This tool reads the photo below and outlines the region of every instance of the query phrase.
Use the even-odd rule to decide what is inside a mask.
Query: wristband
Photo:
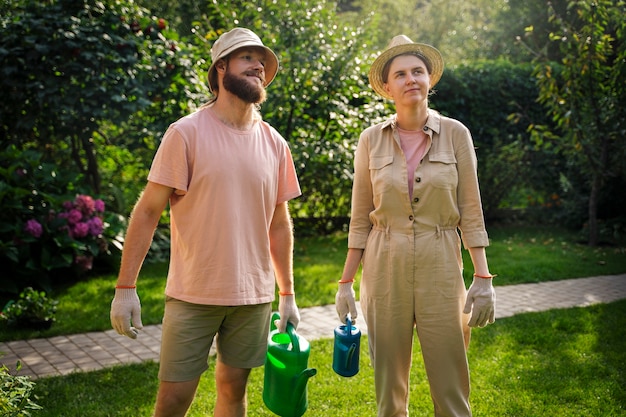
[[[294,293],[292,292],[283,292],[279,291],[279,295],[282,296],[287,296],[294,295]]]
[[[354,279],[349,279],[351,280],[339,280],[338,282],[339,284],[350,283],[354,282]]]
[[[116,285],[115,288],[118,289],[134,289],[137,287],[134,285],[130,286],[122,285]]]
[[[479,274],[474,273],[473,276],[478,278],[487,279],[491,279],[497,276],[497,274],[495,274],[487,276],[477,275]]]

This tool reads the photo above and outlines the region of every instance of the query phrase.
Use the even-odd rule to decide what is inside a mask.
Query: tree
[[[558,45],[549,42],[549,34],[557,29],[554,23],[549,18],[545,0],[508,0],[506,7],[501,8],[490,23],[491,30],[487,33],[488,44],[491,48],[488,56],[493,58],[498,57],[503,57],[514,62],[532,62],[539,54],[550,60],[558,60],[560,56]],[[568,13],[567,6],[570,0],[550,0],[552,10],[564,16]]]
[[[440,50],[447,65],[455,65],[481,58],[496,58],[498,50],[495,45],[498,40],[493,34],[501,32],[496,17],[509,10],[508,1],[500,0],[385,0],[355,0],[343,3],[343,9],[348,11],[343,14],[342,18],[349,21],[357,22],[371,15],[372,25],[370,32],[375,51],[381,51],[394,35],[405,34],[414,41],[433,45]]]
[[[603,187],[613,178],[623,178],[625,172],[626,140],[626,90],[624,82],[626,78],[626,3],[622,0],[598,0],[594,2],[582,1],[571,1],[568,9],[572,11],[570,20],[550,8],[550,18],[560,29],[550,34],[550,41],[558,44],[563,58],[560,64],[552,62],[539,62],[536,71],[540,90],[539,101],[546,106],[558,129],[554,131],[544,126],[530,126],[538,144],[556,144],[562,155],[571,160],[587,180],[581,185],[588,188],[588,243],[592,246],[598,245],[598,204]]]
[[[100,2],[65,0],[41,2],[30,0],[15,0],[9,12],[0,18],[0,87],[6,95],[0,103],[0,143],[4,149],[11,144],[23,149],[33,148],[46,152],[44,157],[83,175],[93,192],[101,193],[101,181],[94,135],[105,119],[114,124],[122,123],[132,114],[149,107],[169,85],[178,68],[174,43],[163,35],[167,23],[151,16],[144,10],[119,0]]]

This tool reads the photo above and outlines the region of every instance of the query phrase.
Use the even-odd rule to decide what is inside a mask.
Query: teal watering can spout
[[[287,323],[286,333],[280,333],[273,322],[279,319],[279,315],[275,312],[271,319],[265,368],[263,395],[264,404],[274,413],[282,417],[299,417],[303,415],[308,407],[307,396],[307,381],[316,374],[318,370],[307,367],[310,347],[308,342],[302,336],[298,336],[292,323]]]

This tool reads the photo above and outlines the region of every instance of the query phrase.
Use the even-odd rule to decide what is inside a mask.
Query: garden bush
[[[5,321],[8,326],[22,329],[25,328],[39,330],[49,329],[54,322],[58,303],[57,300],[49,298],[44,291],[38,291],[28,286],[24,291],[21,292],[18,299],[9,301],[0,313],[0,324]]]
[[[34,151],[19,152],[15,146],[0,152],[0,157],[9,163],[0,169],[0,205],[3,209],[0,213],[0,267],[3,273],[0,279],[0,292],[17,293],[24,288],[32,286],[50,290],[54,281],[58,282],[79,276],[93,269],[95,259],[104,256],[112,256],[121,246],[124,225],[123,218],[112,213],[106,213],[104,201],[81,193],[81,176],[61,169],[54,164],[41,162],[41,153]]]
[[[471,130],[478,158],[478,169],[485,214],[488,219],[501,217],[503,209],[527,207],[529,195],[535,200],[546,200],[559,191],[559,173],[563,168],[563,163],[554,152],[535,148],[527,127],[532,123],[549,124],[544,108],[537,104],[538,90],[533,73],[533,66],[529,64],[516,64],[503,60],[478,62],[446,69],[435,94],[431,99],[434,106],[443,113],[461,121]]]

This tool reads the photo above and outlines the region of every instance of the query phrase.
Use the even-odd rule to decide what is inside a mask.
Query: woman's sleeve
[[[463,126],[463,129],[458,130],[455,140],[455,150],[459,180],[457,192],[457,198],[461,220],[459,226],[465,247],[485,247],[489,245],[489,241],[485,226],[477,170],[477,160],[473,141],[469,130]]]
[[[369,169],[369,142],[366,135],[361,134],[355,154],[354,163],[354,175],[352,192],[351,215],[350,225],[348,239],[348,248],[364,249],[366,244],[367,238],[371,229],[371,223],[368,217],[374,208],[373,201],[372,187]]]

